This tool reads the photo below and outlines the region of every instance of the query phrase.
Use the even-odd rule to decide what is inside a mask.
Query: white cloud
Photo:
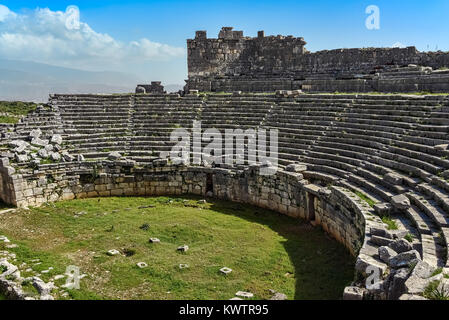
[[[11,16],[14,17],[15,15],[14,13],[10,11],[8,7],[5,6],[0,4],[0,22],[4,21],[7,17]]]
[[[141,63],[159,61],[166,61],[185,56],[185,49],[151,41],[145,38],[127,43],[121,42],[106,34],[96,32],[85,22],[80,21],[79,9],[75,6],[69,6],[65,12],[39,8],[25,14],[17,14],[0,4],[0,57],[5,59],[28,60],[44,63],[88,69],[120,68],[129,63]]]
[[[393,44],[392,47],[393,48],[406,48],[406,46],[400,42],[397,42]]]

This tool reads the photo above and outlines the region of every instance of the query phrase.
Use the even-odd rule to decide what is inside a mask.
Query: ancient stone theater
[[[253,38],[225,26],[216,38],[208,38],[206,31],[197,31],[194,38],[187,40],[188,58],[188,76],[184,90],[177,93],[166,93],[160,82],[138,85],[133,94],[51,94],[47,105],[40,106],[14,125],[3,124],[0,169],[0,197],[6,203],[22,208],[64,200],[95,197],[177,195],[190,194],[248,204],[272,210],[320,226],[356,257],[354,282],[342,292],[343,299],[420,299],[431,281],[445,281],[448,269],[449,217],[449,105],[449,87],[449,52],[420,52],[415,47],[344,49],[308,52],[304,38],[289,36],[266,36],[262,30]],[[166,157],[176,143],[170,135],[177,128],[191,128],[194,121],[201,122],[202,129],[241,129],[246,155],[253,151],[244,136],[246,129],[278,130],[278,170],[273,175],[261,175],[261,170],[273,163],[242,164],[216,163],[175,163]],[[398,228],[391,228],[384,217],[393,217]],[[199,147],[208,145],[204,140]]]

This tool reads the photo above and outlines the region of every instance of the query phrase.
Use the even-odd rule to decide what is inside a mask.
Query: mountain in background
[[[137,84],[146,82],[136,75],[118,72],[94,72],[54,66],[32,62],[0,59],[0,100],[13,101],[13,100],[22,101],[47,102],[49,93],[125,93],[134,92]],[[169,92],[177,91],[183,88],[181,85],[168,85],[166,89]]]

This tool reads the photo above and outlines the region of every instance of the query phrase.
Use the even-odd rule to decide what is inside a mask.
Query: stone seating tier
[[[53,95],[50,100],[53,109],[39,115],[31,114],[15,127],[17,136],[24,137],[34,128],[41,127],[46,131],[63,130],[64,148],[74,155],[81,154],[88,160],[93,162],[107,158],[110,152],[117,151],[128,158],[143,164],[150,164],[163,152],[170,151],[174,143],[170,141],[170,133],[176,128],[185,128],[190,131],[193,120],[201,121],[203,128],[233,129],[260,128],[279,130],[279,164],[283,167],[300,162],[309,165],[304,177],[312,183],[340,187],[351,192],[361,192],[378,204],[391,202],[392,197],[405,193],[412,203],[409,208],[399,211],[398,218],[406,229],[415,236],[413,244],[423,256],[424,261],[440,266],[447,266],[447,240],[449,236],[449,183],[441,176],[449,170],[449,151],[435,146],[449,144],[449,99],[444,96],[317,94],[286,98],[274,94],[260,95],[243,94],[239,95],[208,94],[180,97],[176,95]],[[370,243],[366,250],[376,250],[376,244]]]

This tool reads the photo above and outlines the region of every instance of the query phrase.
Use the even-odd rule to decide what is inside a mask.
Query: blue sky
[[[416,1],[382,0],[358,1],[353,0],[339,1],[320,0],[310,1],[269,1],[265,0],[251,1],[239,0],[218,1],[208,0],[182,1],[178,0],[152,1],[27,1],[18,0],[8,1],[0,1],[1,5],[8,7],[10,11],[19,16],[32,14],[36,8],[48,8],[53,12],[65,12],[67,6],[72,5],[79,7],[81,22],[87,25],[98,37],[107,35],[113,40],[117,50],[100,59],[109,63],[104,65],[98,60],[87,61],[92,57],[92,52],[86,52],[84,59],[76,62],[76,56],[84,56],[83,45],[65,51],[69,56],[64,60],[64,51],[56,45],[58,55],[46,51],[44,55],[56,64],[61,65],[67,62],[76,67],[83,67],[87,69],[98,68],[134,72],[149,79],[161,79],[167,83],[182,83],[186,75],[185,51],[186,38],[193,38],[195,30],[208,30],[208,37],[216,37],[221,26],[233,26],[238,30],[244,30],[246,36],[255,36],[258,30],[265,30],[266,34],[279,34],[301,36],[308,42],[307,49],[313,51],[338,48],[379,46],[387,48],[398,42],[406,46],[414,45],[420,50],[439,50],[449,51],[449,39],[447,35],[449,28],[449,1],[443,0]],[[380,10],[380,30],[368,30],[365,26],[366,15],[365,8],[370,5],[377,5]],[[35,41],[37,34],[27,40]],[[92,50],[92,46],[86,45],[87,50]],[[35,19],[29,22],[32,28]],[[116,61],[108,60],[119,56]],[[58,41],[58,45],[64,45],[64,42]],[[0,36],[2,31],[0,18]],[[169,58],[161,57],[168,54]],[[50,32],[45,28],[44,33]]]

